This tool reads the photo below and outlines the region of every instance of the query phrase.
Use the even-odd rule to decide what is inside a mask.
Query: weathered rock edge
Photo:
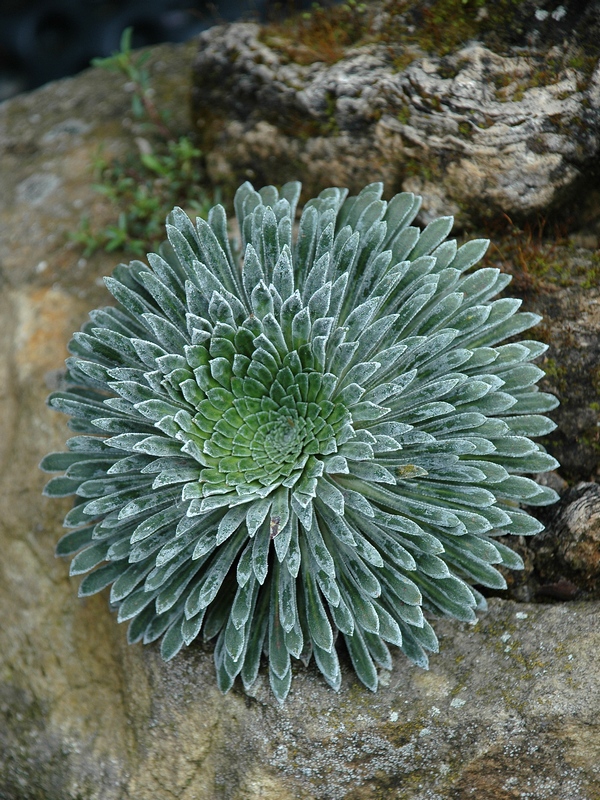
[[[598,164],[600,147],[600,62],[590,77],[574,68],[564,69],[549,85],[537,85],[535,57],[526,50],[500,56],[476,41],[443,58],[422,54],[400,72],[394,66],[391,46],[373,44],[349,50],[343,59],[331,65],[320,62],[305,66],[292,62],[282,51],[263,42],[260,25],[238,22],[202,33],[194,66],[193,100],[195,123],[203,140],[217,146],[209,159],[209,171],[214,182],[236,183],[245,177],[263,184],[267,175],[279,174],[281,183],[302,173],[308,198],[327,185],[345,185],[356,191],[371,180],[385,180],[391,191],[408,190],[424,195],[423,223],[445,213],[454,213],[461,223],[501,212],[518,218],[556,208],[572,199],[574,190],[583,183],[592,164]]]
[[[344,666],[343,689],[335,696],[313,669],[297,668],[291,693],[283,707],[274,702],[264,674],[250,699],[237,689],[223,697],[215,687],[211,652],[195,646],[166,666],[155,648],[127,648],[121,635],[106,637],[106,625],[97,621],[109,613],[98,602],[93,611],[79,608],[72,616],[78,628],[86,617],[89,649],[78,653],[82,673],[97,649],[120,665],[99,687],[93,682],[67,690],[65,697],[46,694],[57,677],[57,665],[45,663],[46,691],[2,686],[3,710],[11,724],[3,726],[0,795],[9,800],[84,798],[153,800],[165,797],[202,800],[306,799],[333,800],[383,797],[417,800],[478,797],[487,800],[524,796],[539,799],[595,800],[600,790],[598,713],[600,709],[596,654],[600,641],[597,625],[599,605],[533,606],[495,600],[475,629],[451,621],[439,624],[442,651],[425,673],[398,656],[393,672],[383,676],[384,685],[375,696],[356,683],[349,666]],[[64,659],[65,641],[55,644],[54,655]]]

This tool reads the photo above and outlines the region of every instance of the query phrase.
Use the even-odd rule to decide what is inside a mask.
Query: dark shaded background
[[[216,23],[244,18],[262,20],[272,16],[281,16],[310,5],[310,0],[285,0],[281,3],[268,0],[151,0],[0,0],[0,102],[20,92],[29,90],[55,79],[76,73],[87,67],[93,57],[109,55],[118,49],[122,31],[129,26],[133,28],[132,46],[140,47],[166,41],[181,42]]]

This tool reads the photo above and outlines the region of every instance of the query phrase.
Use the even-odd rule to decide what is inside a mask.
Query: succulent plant
[[[243,258],[233,252],[225,212],[219,205],[194,225],[180,208],[170,213],[162,252],[117,268],[106,282],[118,305],[96,310],[70,344],[66,390],[52,394],[48,404],[72,417],[68,452],[47,455],[40,466],[47,471],[67,471],[46,484],[47,496],[76,496],[56,553],[72,557],[70,575],[84,574],[78,594],[86,597],[111,585],[110,600],[121,621],[129,620],[128,642],[161,640],[161,654],[168,661],[200,634],[213,640],[218,686],[227,692],[239,674],[247,690],[256,680],[262,655],[266,654],[272,691],[281,702],[290,690],[293,659],[314,659],[327,682],[337,691],[342,680],[335,641],[341,633],[358,678],[372,691],[379,685],[377,667],[391,668],[390,642],[423,668],[438,645],[429,614],[473,621],[486,600],[473,585],[502,589],[507,584],[496,566],[521,569],[522,560],[497,537],[534,534],[543,526],[520,507],[554,502],[556,493],[521,474],[552,470],[558,463],[530,438],[549,433],[555,425],[541,414],[558,404],[554,396],[537,391],[542,370],[531,363],[547,346],[530,340],[500,344],[538,323],[538,315],[519,312],[519,299],[493,299],[511,280],[494,267],[465,273],[485,255],[487,240],[470,241],[460,247],[448,237],[454,220],[442,216],[422,230],[412,226],[421,199],[407,192],[383,202],[381,183],[369,185],[355,198],[334,187],[305,204],[296,237],[293,233],[299,183],[256,190],[246,182],[235,195]]]

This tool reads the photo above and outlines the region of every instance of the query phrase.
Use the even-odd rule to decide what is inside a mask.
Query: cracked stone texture
[[[335,696],[313,668],[298,666],[289,700],[280,708],[270,695],[264,673],[250,698],[237,689],[222,697],[215,686],[211,646],[194,645],[169,664],[162,663],[156,647],[128,647],[103,595],[80,600],[66,563],[52,556],[69,501],[49,501],[40,495],[46,478],[36,468],[44,453],[62,448],[68,435],[64,418],[44,407],[47,392],[58,385],[68,339],[91,309],[109,300],[98,279],[111,270],[117,258],[99,254],[85,262],[64,238],[84,211],[101,219],[110,211],[90,189],[90,168],[98,143],[116,154],[129,144],[120,122],[129,105],[118,78],[95,70],[10,101],[0,107],[0,339],[0,614],[0,799],[5,800],[338,800],[470,800],[557,800],[596,800],[600,795],[600,707],[598,602],[534,605],[495,599],[474,628],[447,620],[437,624],[442,652],[432,658],[429,673],[412,666],[399,653],[377,696],[358,685],[343,656],[343,689]],[[158,48],[152,61],[159,80],[159,101],[184,109],[189,82],[180,79],[192,62],[189,48]],[[559,319],[547,323],[557,336]]]
[[[278,174],[280,183],[302,173],[308,197],[331,183],[358,189],[371,180],[384,180],[391,189],[413,191],[425,197],[420,221],[427,222],[443,213],[455,213],[462,223],[499,213],[522,217],[568,205],[587,179],[591,164],[597,164],[600,148],[600,63],[589,77],[573,68],[564,69],[550,85],[537,85],[539,49],[498,55],[476,41],[443,58],[421,53],[401,72],[394,65],[394,46],[372,44],[348,50],[343,59],[331,65],[319,62],[305,66],[294,63],[273,38],[269,45],[260,38],[261,29],[257,24],[239,23],[201,33],[195,65],[193,98],[195,121],[203,141],[218,145],[208,159],[212,179],[233,184],[244,178],[263,183],[267,175]],[[584,211],[579,194],[577,216],[580,225],[599,215],[597,205]]]

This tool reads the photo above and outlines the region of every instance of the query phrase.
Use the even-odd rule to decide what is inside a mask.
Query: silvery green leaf
[[[104,561],[111,546],[111,540],[91,544],[87,547],[79,552],[74,557],[71,562],[69,575],[78,575],[87,572]]]
[[[296,273],[296,286],[303,286],[306,277],[312,265],[314,257],[314,253],[317,241],[317,236],[318,214],[314,206],[307,206],[303,212],[300,220],[294,255],[294,262]]]
[[[122,491],[129,488],[142,490],[148,488],[148,479],[144,476],[133,474],[126,474],[122,475],[104,475],[96,479],[93,479],[82,482],[78,480],[77,494],[81,497],[90,498],[102,497],[109,494]],[[54,477],[53,481],[60,480]]]
[[[268,572],[268,560],[269,548],[271,540],[270,535],[270,525],[265,521],[262,525],[255,536],[252,554],[252,565],[256,578],[261,585],[264,583]]]
[[[371,520],[360,518],[353,518],[354,525],[364,532],[373,544],[377,545],[379,552],[383,550],[388,558],[389,558],[397,565],[408,571],[417,569],[416,563],[414,558],[398,539],[392,531],[387,531],[375,524]],[[377,559],[374,564],[377,566]]]
[[[381,585],[377,577],[374,573],[363,561],[358,554],[353,552],[349,547],[343,554],[340,560],[340,566],[347,575],[352,577],[357,585],[362,588],[362,595],[375,598],[381,596]],[[352,607],[351,600],[345,597],[346,603]]]
[[[189,231],[194,229],[191,223],[184,213],[179,213],[181,209],[174,209],[171,213],[170,220],[171,224],[167,222],[166,227],[166,231],[169,243],[176,258],[184,271],[188,272],[188,276],[193,276],[193,267],[189,269],[199,257],[198,241],[194,231],[190,237]],[[187,221],[186,221],[183,228],[178,222],[182,221],[185,216]]]
[[[249,537],[253,537],[264,521],[271,507],[272,499],[265,499],[249,505],[246,510],[246,523]]]
[[[388,238],[383,247],[387,249],[388,244],[403,230],[411,223],[418,212],[420,204],[420,198],[416,198],[414,194],[408,192],[404,192],[395,196],[387,205],[384,218],[387,224],[388,234]]]
[[[320,290],[327,281],[329,276],[330,257],[329,252],[325,252],[320,258],[316,259],[314,264],[307,276],[302,289],[302,299],[304,304],[308,304],[311,298],[316,292]]]
[[[330,652],[324,650],[315,643],[313,645],[313,652],[317,665],[327,682],[336,693],[341,686],[342,677],[336,650],[334,649]]]
[[[289,634],[299,623],[296,593],[296,582],[295,577],[290,574],[286,564],[280,568],[279,575],[278,604],[278,611],[280,620],[284,631]]]
[[[253,575],[252,560],[253,541],[249,541],[243,550],[237,564],[236,572],[238,585],[244,587]]]
[[[508,413],[521,415],[540,414],[554,409],[559,405],[559,401],[557,397],[549,393],[529,391],[531,392],[520,392],[515,394],[517,402],[511,408]]]
[[[155,618],[156,614],[154,606],[154,600],[156,596],[156,592],[148,592],[143,588],[136,590],[126,597],[124,601],[120,604],[117,617],[119,622],[130,620],[138,615],[152,603],[152,615],[149,622]]]
[[[422,628],[412,626],[402,625],[401,628],[403,636],[403,649],[407,654],[413,649],[414,655],[409,656],[417,665],[428,670],[428,657],[424,650],[429,650],[433,652],[438,652],[439,646],[437,638],[430,625],[425,621]]]
[[[409,260],[413,261],[422,256],[430,253],[444,241],[450,232],[454,223],[454,219],[450,216],[446,216],[437,219],[430,223],[420,235],[418,242],[410,253]]]
[[[182,270],[173,265],[169,264],[163,257],[156,253],[152,253],[147,256],[148,262],[155,274],[167,288],[176,295],[181,295],[185,280],[185,275]]]
[[[456,240],[448,240],[441,243],[431,254],[436,257],[436,268],[438,271],[448,267],[455,257],[457,250],[457,245]]]
[[[172,576],[179,571],[187,568],[190,564],[191,557],[194,542],[190,542],[189,539],[185,542],[185,547],[175,549],[176,555],[172,555],[168,561],[159,563],[157,561],[154,568],[148,575],[144,583],[144,589],[149,592],[162,589],[162,587],[170,585]],[[192,566],[197,569],[197,564]]]
[[[304,596],[307,612],[307,623],[311,638],[316,644],[327,652],[331,652],[334,643],[333,636],[333,632],[325,610],[315,578],[311,571],[306,566],[308,559],[303,558],[302,577],[302,581],[304,592]]]
[[[198,251],[199,243],[199,237],[191,221],[185,213],[180,207],[174,207],[167,217],[167,223],[176,228],[186,240],[194,252]]]
[[[322,569],[329,576],[334,579],[336,575],[336,568],[335,563],[323,539],[317,518],[314,518],[312,526],[307,536],[308,545],[318,567]]]
[[[489,240],[485,239],[475,239],[464,244],[459,248],[457,253],[450,265],[454,268],[463,272],[467,270],[481,259],[485,254],[489,246]]]
[[[188,619],[203,608],[208,607],[217,594],[243,543],[243,536],[239,533],[232,537],[210,561],[210,565],[203,574],[201,582],[197,584],[188,596],[186,603],[186,615]]]
[[[280,621],[279,610],[279,584],[276,570],[271,586],[271,612],[269,616],[269,628],[268,632],[269,646],[269,660],[270,668],[277,678],[284,679],[290,668],[290,660],[288,651],[285,644],[284,633],[284,629]]]
[[[300,196],[301,188],[301,183],[298,181],[291,181],[282,186],[279,192],[280,198],[287,200],[289,207],[289,216],[291,220],[294,220],[296,207]]]
[[[200,217],[196,218],[196,226],[202,260],[206,263],[210,263],[228,292],[239,295],[240,283],[237,267],[233,262],[228,236],[226,214],[222,206],[216,205],[209,213],[207,224]]]
[[[130,288],[114,278],[110,277],[105,277],[104,282],[108,289],[118,302],[120,302],[126,310],[136,315],[142,315],[146,312],[153,311],[153,307],[145,300]]]
[[[225,603],[212,604],[207,612],[203,629],[203,637],[206,642],[219,636],[215,646],[215,659],[216,661],[219,648],[219,642],[223,641],[222,636],[218,635],[223,632],[228,620],[230,605],[234,595],[233,586],[226,583],[221,589],[219,593],[220,598],[229,601]],[[230,676],[233,673],[229,672]]]
[[[329,604],[332,620],[339,631],[351,635],[354,630],[354,619],[350,610],[339,593],[339,590],[338,593],[339,597],[336,605]]]
[[[317,494],[324,504],[336,514],[343,515],[344,511],[344,498],[342,493],[332,480],[324,477],[321,477],[318,482]]]
[[[396,485],[396,476],[381,464],[371,461],[364,461],[362,462],[353,462],[350,471],[352,475],[362,480],[379,483],[383,483]]]
[[[261,202],[261,198],[258,192],[256,192],[250,183],[247,181],[237,189],[234,198],[234,206],[238,220],[242,223],[247,215],[252,211],[255,206]]]
[[[168,288],[152,272],[143,272],[140,277],[141,281],[146,289],[152,296],[160,308],[173,324],[182,329],[186,327],[185,307],[179,298]]]
[[[106,385],[110,378],[110,371],[107,367],[97,363],[69,358],[66,362],[69,372],[68,371],[69,380],[76,383],[85,383],[101,390],[106,390]]]
[[[330,214],[332,221],[327,224],[323,224],[324,220],[320,223],[320,234],[317,242],[314,259],[317,264],[326,253],[328,257],[327,263],[329,263],[329,256],[331,252],[334,240],[334,225],[333,214]]]
[[[450,547],[446,544],[446,560],[450,563],[459,568],[461,572],[471,578],[475,583],[492,588],[502,590],[506,588],[506,582],[503,576],[492,566],[485,561],[458,547]]]
[[[54,472],[63,471],[82,466],[86,466],[91,469],[104,469],[115,461],[114,456],[108,455],[104,452],[84,454],[76,452],[49,453],[40,463],[39,468],[46,472]],[[75,475],[71,477],[79,477]]]
[[[243,666],[241,672],[241,677],[246,690],[250,688],[254,683],[258,674],[259,665],[263,647],[263,643],[267,632],[268,622],[268,618],[267,611],[270,598],[268,593],[264,592],[261,598],[258,602],[256,612],[251,621],[248,639],[248,644]]]
[[[367,648],[375,664],[384,669],[391,670],[393,665],[389,649],[381,637],[363,629],[362,634]]]
[[[480,335],[473,334],[467,339],[469,347],[476,347],[493,345],[502,340],[509,337],[515,336],[533,326],[538,324],[542,319],[539,315],[528,312],[519,312],[509,318],[495,324],[488,321],[488,325],[485,327]]]
[[[277,676],[272,668],[269,669],[269,677],[270,685],[274,695],[279,702],[283,703],[289,692],[291,685],[292,676],[291,667],[289,666],[287,671],[283,677]]]
[[[72,555],[91,543],[94,529],[94,525],[86,528],[81,528],[63,535],[57,544],[55,552],[57,556],[67,556]]]
[[[278,293],[283,300],[287,299],[294,291],[294,280],[292,260],[288,245],[286,243],[282,249],[274,268],[273,273],[273,284]]]
[[[118,332],[128,337],[144,334],[145,332],[144,327],[139,320],[134,319],[130,315],[116,307],[112,306],[107,306],[103,308],[92,310],[89,314],[90,322],[83,325],[82,330],[92,329],[96,327]],[[147,271],[146,265],[141,262],[133,261],[127,269],[132,275],[135,271],[135,279],[133,280],[132,287],[136,287],[136,282],[139,283],[139,276],[140,272]],[[118,266],[115,273],[119,270]]]
[[[514,507],[504,507],[503,510],[509,517],[511,521],[509,525],[502,529],[502,533],[509,533],[513,535],[524,535],[528,536],[538,533],[544,529],[543,525],[540,521],[525,513],[514,509]]]
[[[176,620],[172,625],[164,636],[161,643],[161,654],[164,660],[168,661],[174,657],[180,650],[184,643],[184,642],[181,630],[181,620]]]
[[[156,556],[156,552],[162,549],[173,540],[174,532],[174,528],[170,527],[160,529],[159,535],[147,537],[141,541],[133,545],[129,541],[129,548],[127,551],[128,559],[131,564],[136,564],[140,562],[147,562],[152,555],[152,560]]]
[[[249,619],[257,597],[258,584],[252,577],[247,583],[242,586],[238,585],[235,597],[231,608],[230,621],[236,629],[240,629],[246,625]]]
[[[182,619],[181,611],[179,604],[174,608],[169,610],[162,614],[155,615],[145,630],[143,640],[144,644],[148,644],[157,640],[174,624],[181,625]]]
[[[179,599],[187,588],[188,585],[201,569],[202,564],[197,562],[187,563],[174,574],[173,579],[167,586],[162,587],[160,592],[155,599],[157,614],[162,614],[171,609]]]
[[[443,591],[439,581],[433,581],[424,577],[419,582],[424,591],[423,602],[425,608],[430,611],[439,615],[453,617],[463,622],[472,623],[476,622],[477,618],[473,609],[475,602],[474,596],[472,594],[470,603],[463,602],[452,595]],[[406,631],[401,628],[403,635],[403,640]]]
[[[369,689],[374,692],[378,689],[378,680],[377,673],[361,632],[356,628],[352,635],[344,634],[344,638],[355,670],[362,683]]]
[[[145,313],[143,316],[160,344],[169,352],[174,353],[183,353],[185,347],[189,342],[185,335],[175,326],[167,320],[154,314]]]
[[[372,604],[379,618],[379,635],[386,641],[401,647],[402,645],[402,636],[400,628],[397,622],[394,618],[379,602],[372,600]],[[404,610],[409,610],[414,614],[415,624],[423,624],[423,618],[421,610],[419,606],[401,606],[400,608]]]
[[[216,539],[216,545],[220,545],[230,537],[240,526],[246,517],[248,510],[245,505],[232,507],[221,519],[219,523]]]
[[[355,203],[346,221],[356,231],[361,234],[365,234],[371,230],[382,218],[387,207],[387,203],[379,199],[381,196],[381,191],[376,192],[359,193]]]
[[[353,530],[344,517],[340,515],[336,515],[330,507],[323,503],[318,503],[317,508],[319,517],[325,520],[327,529],[331,534],[339,539],[342,543],[352,547],[356,547],[356,541]]]
[[[81,483],[81,479],[75,479],[61,476],[52,478],[45,486],[43,492],[44,495],[50,497],[65,497],[77,493]]]
[[[181,624],[181,632],[185,644],[188,645],[198,636],[206,613],[206,609],[202,609],[199,613],[190,619],[184,618]]]
[[[85,597],[96,593],[102,590],[112,583],[122,572],[123,568],[119,562],[113,562],[100,567],[87,575],[81,582],[78,593],[78,597]]]
[[[310,339],[311,324],[310,323],[310,313],[308,308],[304,308],[296,314],[292,321],[291,339],[293,348],[297,349]]]
[[[48,397],[48,405],[55,409],[73,416],[85,419],[92,419],[102,413],[107,413],[108,409],[103,403],[91,398],[79,397],[77,400],[77,395],[69,395],[68,393],[56,392]]]
[[[224,655],[224,667],[230,679],[227,684],[232,685],[233,680],[239,672],[243,664],[243,660],[241,657],[247,645],[245,625],[239,628],[234,626],[230,617],[225,628],[224,635],[224,645],[226,653]],[[217,652],[219,646],[218,643],[214,651]]]
[[[558,502],[559,497],[558,493],[550,487],[544,486],[538,484],[538,490],[536,494],[527,498],[527,505],[546,505]]]

